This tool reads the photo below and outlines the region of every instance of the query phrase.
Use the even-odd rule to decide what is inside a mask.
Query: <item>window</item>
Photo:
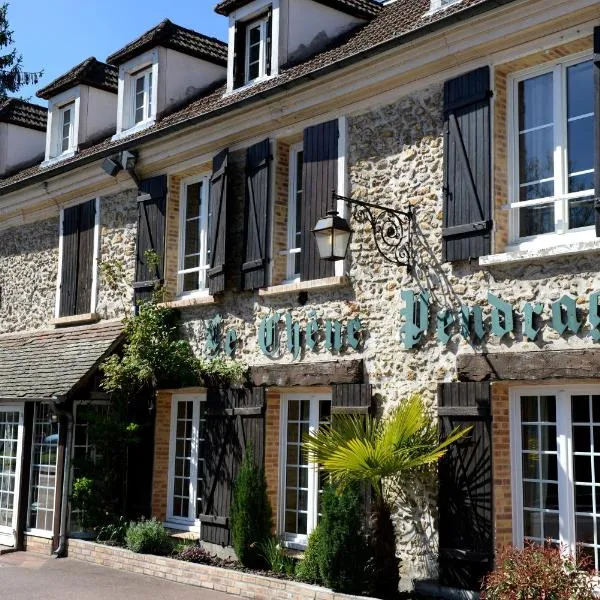
[[[43,532],[52,532],[55,507],[55,494],[57,470],[57,453],[59,434],[59,425],[51,420],[50,404],[36,403],[34,410],[34,416],[31,467],[28,522],[28,529]]]
[[[178,291],[179,295],[207,291],[207,272],[210,261],[210,243],[208,233],[208,196],[209,184],[208,177],[201,177],[183,183],[181,192],[180,225],[180,243],[178,281]]]
[[[202,507],[204,474],[204,460],[202,456],[202,450],[204,439],[205,415],[205,396],[189,395],[173,395],[171,423],[171,430],[168,503],[167,518],[169,522],[186,526],[194,526],[199,515],[203,513]]]
[[[268,18],[264,17],[249,24],[246,27],[245,68],[245,83],[250,83],[260,78],[264,77],[267,73],[267,56]]]
[[[581,231],[589,230],[591,236],[594,223],[593,197],[594,193],[594,101],[592,60],[579,60],[566,62],[514,80],[513,92],[513,179],[511,204],[512,212],[512,240],[530,242],[540,239],[550,241],[553,234],[555,242],[581,239]]]
[[[58,154],[61,154],[70,150],[74,144],[73,139],[74,108],[74,104],[72,103],[65,106],[60,109],[60,128],[59,149]]]
[[[291,147],[289,157],[288,212],[287,253],[288,257],[287,272],[287,280],[290,282],[300,280],[301,237],[303,194],[302,183],[303,161],[303,152],[302,143]]]
[[[280,527],[285,541],[292,545],[305,546],[309,535],[317,525],[319,514],[320,496],[323,486],[318,467],[313,463],[309,463],[303,449],[302,439],[304,435],[317,429],[320,424],[329,423],[331,418],[331,397],[327,395],[306,394],[308,395],[291,394],[285,396],[284,409],[282,413],[282,447],[285,460],[282,465],[281,487],[282,497],[280,501],[282,520]]]
[[[558,544],[566,544],[574,553],[577,547],[590,556],[596,569],[600,566],[600,388],[576,387],[569,389],[526,389],[515,391],[512,402],[512,422],[513,472],[515,476],[515,544],[521,544],[528,539],[540,543],[549,538]]]
[[[132,76],[133,90],[133,126],[152,118],[152,96],[153,90],[152,69],[149,69],[144,72],[136,74]]]

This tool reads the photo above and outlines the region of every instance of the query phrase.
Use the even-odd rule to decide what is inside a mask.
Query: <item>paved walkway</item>
[[[235,597],[222,593],[166,581],[149,576],[127,573],[70,559],[57,559],[24,552],[18,552],[0,556],[0,598],[14,600],[168,600],[231,600]]]

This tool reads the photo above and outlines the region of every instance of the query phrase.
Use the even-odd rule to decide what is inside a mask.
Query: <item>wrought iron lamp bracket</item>
[[[353,217],[359,223],[370,223],[373,233],[373,237],[377,251],[385,260],[398,266],[406,267],[409,273],[411,271],[412,257],[412,224],[414,220],[414,211],[410,205],[405,212],[340,195],[334,192],[331,197],[335,201],[342,201],[354,206]]]

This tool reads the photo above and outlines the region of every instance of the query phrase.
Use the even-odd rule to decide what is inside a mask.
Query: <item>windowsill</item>
[[[510,250],[504,253],[485,256],[479,258],[479,262],[480,266],[492,266],[505,264],[522,262],[555,257],[562,257],[576,254],[586,252],[596,251],[600,252],[600,237],[593,240],[537,249],[519,250]]]
[[[32,529],[30,530],[25,530],[24,533],[27,537],[28,536],[47,539],[52,539],[53,537],[53,533],[51,532],[39,530]]]
[[[98,313],[93,312],[91,313],[56,318],[51,321],[52,325],[57,328],[70,326],[86,324],[95,323],[99,321],[100,317]]]
[[[156,119],[154,116],[153,118],[143,121],[139,123],[112,136],[111,141],[116,141],[130,136],[144,130],[149,128],[156,123]]]
[[[182,308],[217,304],[217,299],[211,295],[197,295],[195,296],[184,296],[178,297],[174,300],[158,304],[160,306],[170,308]]]
[[[308,281],[302,281],[274,286],[269,287],[259,290],[259,296],[266,297],[288,294],[304,291],[318,291],[326,289],[338,288],[347,286],[350,279],[346,276],[335,276],[332,277]]]
[[[186,524],[177,522],[169,521],[164,521],[163,524],[166,529],[174,530],[179,531],[183,533],[199,533],[200,528],[198,524]]]
[[[64,160],[74,157],[77,153],[76,149],[72,149],[43,161],[40,166],[41,168],[45,168],[53,165]]]
[[[225,92],[225,97],[247,90],[259,84],[269,80],[277,76],[277,73],[273,73],[270,75],[265,75],[254,80],[239,87],[234,88]]]

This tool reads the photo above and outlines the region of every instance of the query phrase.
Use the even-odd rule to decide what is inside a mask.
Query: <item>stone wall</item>
[[[58,261],[59,219],[56,217],[39,222],[11,228],[0,232],[0,334],[48,327],[54,317],[56,293]]]

